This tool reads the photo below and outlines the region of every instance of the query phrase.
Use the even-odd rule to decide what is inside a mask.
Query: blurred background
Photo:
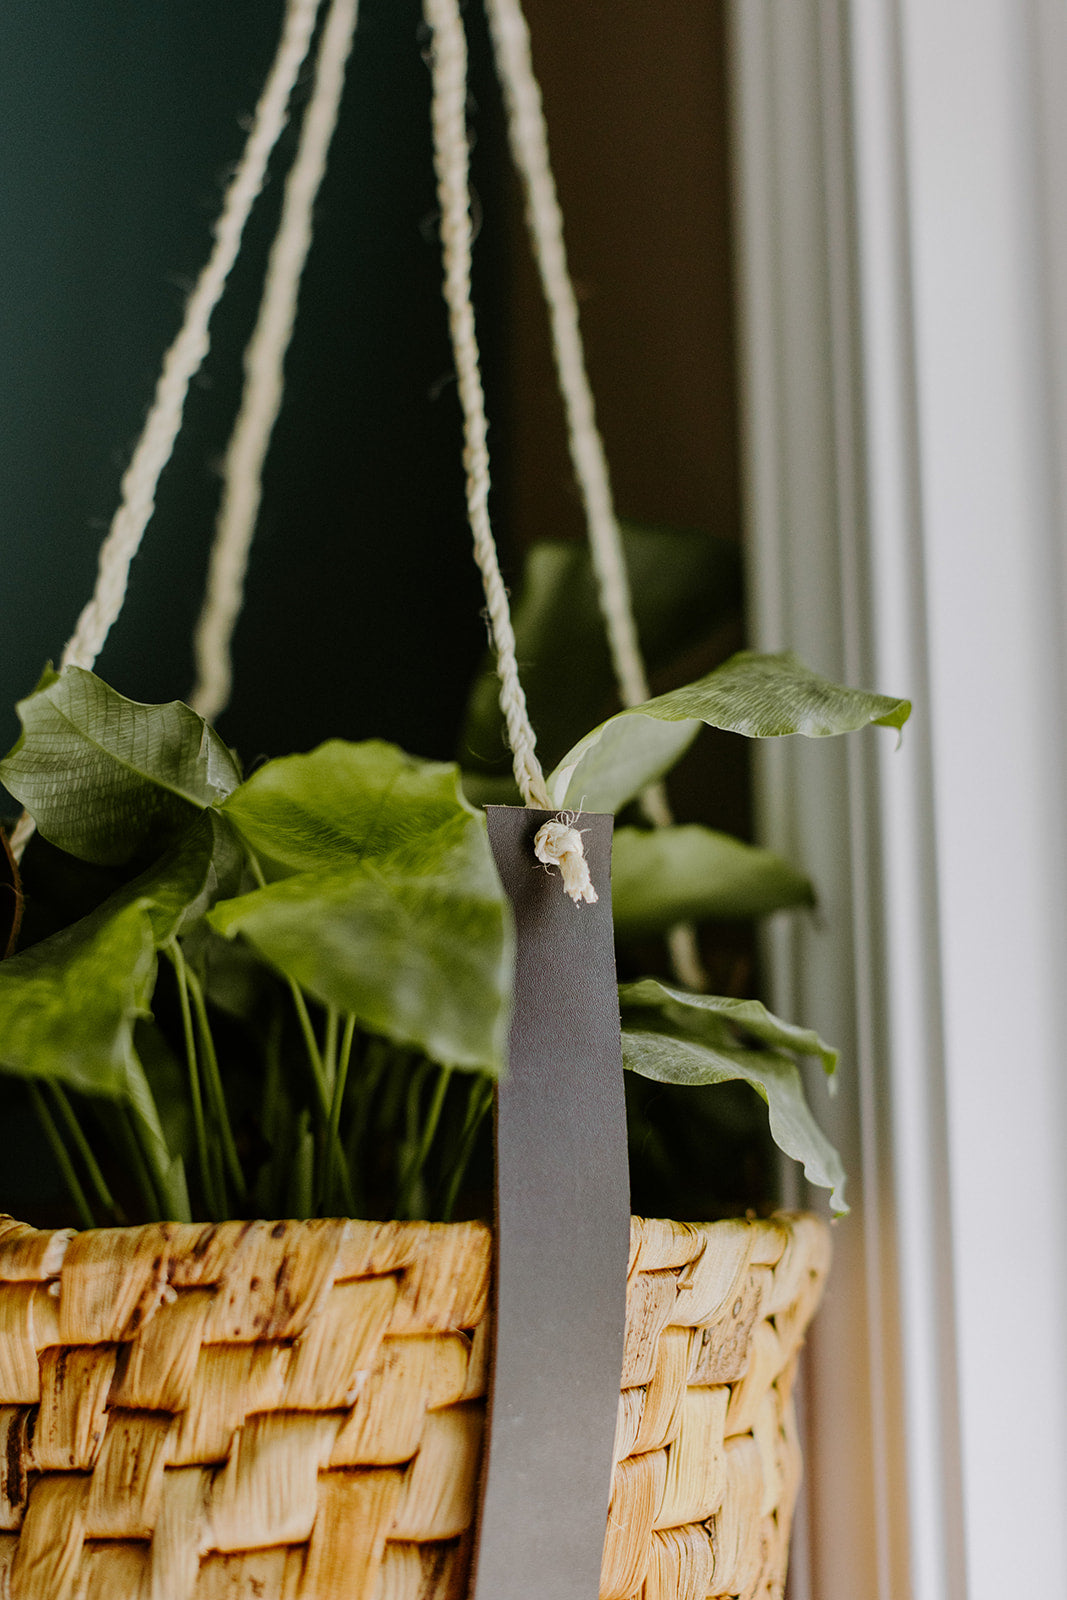
[[[245,758],[310,747],[328,734],[385,736],[427,755],[453,755],[466,691],[486,642],[464,511],[458,406],[443,305],[429,128],[429,79],[417,0],[363,0],[341,117],[322,191],[237,645],[236,697],[219,726]],[[155,8],[130,0],[90,8],[69,0],[42,8],[17,1],[4,9],[0,73],[5,125],[2,330],[7,444],[0,469],[10,605],[0,637],[3,741],[18,727],[9,705],[62,647],[91,588],[99,543],[185,297],[209,250],[211,224],[277,41],[282,7],[249,0]],[[675,1],[660,7],[530,8],[593,378],[622,515],[739,538],[737,425],[733,383],[722,8]],[[511,577],[531,539],[583,536],[536,280],[527,253],[480,8],[469,7],[473,176],[479,211],[475,296],[489,392],[497,532]],[[296,130],[288,128],[212,330],[213,352],[197,382],[123,613],[99,665],[121,691],[148,702],[185,694],[225,441]]]
[[[763,954],[767,998],[844,1048],[842,1093],[818,1110],[850,1168],[852,1216],[838,1231],[833,1287],[808,1349],[807,1503],[794,1546],[792,1600],[983,1600],[1067,1593],[1067,1367],[1067,1079],[1062,1070],[1067,899],[1067,12],[1052,0],[619,0],[610,7],[527,0],[590,364],[621,514],[639,523],[691,529],[733,576],[715,635],[663,670],[699,669],[741,643],[796,650],[825,673],[914,698],[916,710],[900,753],[873,736],[831,750],[773,749],[749,772],[737,741],[702,739],[676,790],[678,813],[763,839],[813,873],[821,915],[774,926]],[[322,195],[236,650],[236,697],[219,726],[247,760],[311,746],[328,734],[387,736],[424,755],[452,757],[486,639],[462,503],[457,401],[442,309],[419,7],[413,0],[364,0],[343,111]],[[61,649],[90,587],[118,487],[277,38],[278,0],[182,3],[7,0],[0,13],[0,540],[6,595],[0,638],[0,743],[15,736],[14,702]],[[580,535],[539,299],[524,245],[479,6],[470,1],[474,175],[480,214],[475,291],[491,416],[496,529],[512,585],[532,540]],[[99,665],[118,689],[143,701],[183,696],[228,422],[292,133],[254,216],[119,623]],[[757,981],[756,947],[725,942],[711,950],[720,989]],[[28,1195],[45,1169],[9,1159],[4,1180]],[[743,618],[736,567],[743,523],[747,598]]]
[[[451,754],[467,684],[484,644],[477,579],[467,549],[455,386],[441,295],[428,115],[429,91],[417,3],[365,3],[318,211],[281,415],[270,458],[247,603],[237,642],[236,693],[222,730],[247,760],[313,746],[328,734],[383,735],[431,755]],[[59,653],[94,579],[97,549],[117,502],[120,479],[191,286],[206,259],[221,196],[277,45],[283,7],[250,0],[157,7],[126,0],[96,8],[65,1],[49,9],[17,4],[4,10],[2,63],[9,226],[3,244],[7,448],[3,464],[4,542],[13,604],[0,645],[7,702],[31,686],[45,658]],[[100,660],[100,670],[120,691],[147,702],[187,695],[192,679],[190,636],[199,609],[219,487],[217,466],[227,442],[271,238],[299,126],[298,113],[282,138],[212,331],[213,350],[193,388],[175,455],[161,483],[157,512],[132,576],[128,605]],[[492,221],[478,251],[479,292],[494,399],[503,302],[500,115],[488,76],[484,37],[475,29],[476,182]],[[5,703],[4,739],[17,727]],[[306,67],[297,114],[309,90]]]
[[[460,414],[443,302],[424,30],[417,0],[363,0],[340,119],[322,188],[235,648],[235,694],[218,727],[246,763],[311,747],[328,737],[383,737],[431,758],[486,757],[464,747],[463,710],[487,643],[464,503]],[[1,249],[8,441],[0,468],[9,614],[0,633],[0,735],[6,748],[18,731],[13,705],[61,649],[93,584],[98,550],[165,351],[210,245],[210,230],[281,29],[280,4],[154,8],[131,0],[101,8],[11,6],[2,20],[9,226]],[[734,367],[724,9],[673,0],[666,8],[627,3],[613,11],[533,5],[530,14],[594,390],[622,517],[692,534],[694,607],[661,630],[649,660],[655,692],[707,670],[741,644],[739,445]],[[510,161],[484,17],[470,5],[470,120],[477,227],[474,292],[491,424],[494,525],[508,582],[520,587],[524,554],[537,539],[585,540],[544,313]],[[200,604],[225,449],[271,238],[308,88],[306,68],[293,119],[277,150],[212,330],[212,351],[196,381],[120,617],[97,666],[112,685],[138,701],[184,698],[192,683],[191,635]],[[706,1098],[728,1124],[717,1184],[699,1150],[669,1167],[695,1176],[680,1193],[635,1173],[636,1202],[655,1213],[694,1214],[772,1202],[779,1188],[758,1105],[742,1086]],[[707,734],[672,781],[679,816],[751,835],[751,793],[744,741]],[[13,1086],[9,1114],[26,1123],[22,1158],[0,1183],[0,1202],[28,1209],[58,1182]],[[705,951],[716,991],[751,992],[757,962],[750,928],[709,929]],[[590,601],[582,640],[570,642],[577,676],[602,657],[599,616]],[[544,729],[546,764],[616,705],[607,691],[556,749]],[[673,1091],[636,1088],[657,1118],[672,1118]],[[632,975],[664,964],[656,941],[631,954]],[[669,1146],[691,1127],[691,1104]],[[502,745],[487,765],[509,766]]]

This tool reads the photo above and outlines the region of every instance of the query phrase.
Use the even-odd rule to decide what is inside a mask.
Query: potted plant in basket
[[[12,885],[23,912],[0,964],[0,1073],[22,1081],[68,1184],[80,1232],[0,1225],[0,1597],[383,1595],[456,1600],[465,1592],[487,1374],[490,1233],[478,1164],[495,1081],[505,1070],[514,978],[514,918],[492,858],[481,800],[511,798],[491,759],[467,775],[380,741],[332,742],[244,771],[206,719],[184,704],[139,705],[74,663],[45,673],[18,708],[23,730],[0,774],[37,829]],[[635,1223],[603,1599],[779,1593],[799,1468],[789,1393],[796,1354],[826,1269],[826,1231],[815,1219],[781,1217],[703,1225]],[[750,737],[838,735],[873,723],[901,728],[908,703],[831,684],[791,657],[740,652],[698,680],[575,731],[544,783],[551,808],[580,832],[580,812],[622,812],[672,767],[705,724]],[[815,1056],[832,1075],[836,1054],[814,1032],[776,1018],[754,998],[718,997],[651,977],[622,986],[623,1060],[632,1073],[663,1084],[748,1083],[765,1104],[773,1138],[843,1210],[843,1172],[806,1105],[796,1057]],[[810,886],[787,863],[707,829],[622,827],[617,836],[615,906],[620,928],[648,935],[705,915],[757,913],[809,900]],[[544,550],[531,561],[518,631],[536,629],[572,590],[565,555]],[[466,743],[491,748],[497,715],[475,691]]]
[[[19,710],[24,729],[0,776],[34,816],[43,841],[26,853],[30,941],[0,965],[0,1063],[28,1083],[86,1225],[157,1218],[184,1226],[151,1234],[211,1254],[232,1237],[236,1351],[260,1324],[297,1352],[314,1347],[325,1386],[302,1414],[358,1434],[361,1402],[351,1373],[369,1371],[384,1392],[397,1375],[369,1352],[411,1338],[411,1306],[391,1325],[382,1309],[355,1312],[355,1291],[379,1293],[410,1247],[385,1226],[355,1247],[326,1222],[308,1225],[328,1242],[306,1305],[281,1323],[260,1305],[254,1283],[287,1242],[285,1226],[241,1257],[245,1231],[196,1227],[233,1218],[357,1215],[451,1216],[505,1050],[511,976],[510,912],[493,867],[482,814],[462,795],[459,771],[378,742],[342,743],[268,763],[247,777],[216,733],[184,705],[136,706],[81,669],[47,673]],[[666,769],[706,721],[751,735],[830,734],[876,722],[900,727],[907,703],[837,688],[788,658],[740,654],[695,683],[607,720],[577,743],[547,780],[558,808],[618,809]],[[132,1431],[173,1403],[178,1417],[229,1404],[230,1437],[271,1402],[290,1420],[305,1377],[265,1376],[227,1402],[208,1386],[205,1353],[226,1350],[204,1287],[228,1281],[219,1263],[191,1275],[178,1258],[135,1260],[134,1287],[103,1309],[90,1234],[83,1245],[87,1326],[60,1323],[59,1338],[88,1357],[106,1339],[109,1379],[93,1392]],[[805,1106],[795,1055],[817,1055],[832,1073],[835,1054],[812,1033],[774,1018],[755,1000],[717,999],[649,978],[622,989],[624,1062],[634,1072],[676,1084],[745,1079],[765,1098],[775,1139],[841,1207],[841,1168]],[[15,1228],[0,1244],[0,1295],[7,1336],[31,1341],[34,1367],[0,1398],[12,1429],[40,1402],[34,1461],[45,1482],[67,1489],[100,1458],[94,1429],[78,1438],[69,1368],[47,1365],[57,1330],[37,1309],[60,1264],[61,1241]],[[625,923],[651,895],[666,921],[713,902],[728,858],[766,892],[783,864],[701,830],[621,833],[620,919]],[[174,1375],[134,1355],[115,1392],[113,1340],[162,1338],[174,1294],[209,1318],[194,1346],[196,1405],[181,1407]],[[420,1332],[450,1341],[473,1331],[485,1308],[485,1230],[460,1224],[461,1251],[448,1259],[449,1291]],[[469,1474],[466,1508],[391,1521],[393,1561],[422,1564],[457,1549],[471,1512]],[[698,1392],[732,1415],[726,1438],[750,1438],[771,1385],[751,1396],[727,1363],[706,1364]],[[416,1456],[424,1472],[452,1472],[479,1392],[466,1348],[442,1394],[456,1403],[436,1468],[428,1450]],[[774,1267],[802,1236],[777,1225],[756,1245],[746,1245],[720,1279],[773,1286]],[[217,1491],[235,1518],[216,1559],[263,1564],[235,1468]],[[356,1461],[389,1477],[391,1507],[404,1481],[396,1453],[408,1444],[363,1440],[348,1453],[331,1445],[340,1476]],[[786,1314],[807,1315],[810,1285],[792,1266],[787,1298],[763,1295],[778,1323],[768,1371],[781,1361]],[[626,1463],[665,1460],[667,1445],[636,1404]],[[700,1234],[671,1235],[650,1276],[688,1271]],[[659,1358],[654,1338],[626,1393],[648,1403]],[[749,1350],[761,1299],[749,1288],[732,1354]],[[359,1338],[321,1310],[327,1290],[358,1316]],[[192,1438],[154,1471],[166,1486],[195,1450]],[[665,1526],[702,1508],[688,1477]],[[35,855],[53,885],[47,908],[34,900]],[[615,1560],[625,1596],[635,1559],[629,1542]],[[128,1512],[85,1525],[113,1539]],[[722,1307],[693,1307],[704,1333]],[[236,1309],[239,1284],[253,1308]]]
[[[83,669],[49,670],[18,710],[24,732],[0,766],[0,778],[33,817],[40,837],[28,854],[29,911],[0,974],[0,1061],[3,1071],[45,1088],[40,1104],[85,1225],[117,1220],[126,1209],[175,1221],[248,1215],[250,1207],[304,1216],[388,1202],[398,1215],[452,1213],[491,1081],[504,1069],[511,986],[509,912],[485,843],[484,814],[466,797],[459,768],[420,760],[384,743],[332,741],[310,753],[267,762],[245,779],[235,753],[186,705],[138,706]],[[908,703],[831,684],[790,657],[741,652],[699,680],[611,718],[580,739],[547,779],[559,811],[621,811],[672,765],[705,723],[753,737],[838,734],[874,723],[900,728]],[[664,1082],[752,1081],[768,1105],[774,1138],[844,1210],[840,1165],[808,1112],[793,1057],[817,1056],[832,1076],[837,1055],[811,1032],[774,1018],[758,1002],[687,993],[652,979],[623,986],[625,1065]],[[811,900],[808,880],[773,854],[695,825],[662,829],[620,828],[616,840],[615,918],[624,931],[655,932],[694,916],[775,910]],[[399,1076],[419,1113],[409,1130],[395,1107],[393,1194],[362,1146],[376,1135],[372,1099],[387,1076]],[[127,1196],[116,1201],[89,1151],[97,1140],[125,1152]],[[467,1134],[442,1138],[440,1116],[458,1114]],[[430,1159],[441,1142],[457,1156],[448,1172]],[[484,793],[484,779],[466,774],[467,789]]]

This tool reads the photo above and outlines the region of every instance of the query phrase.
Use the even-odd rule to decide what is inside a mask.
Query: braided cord
[[[285,359],[294,327],[300,283],[311,242],[313,213],[338,115],[348,61],[358,17],[358,0],[333,0],[322,32],[312,92],[303,121],[297,152],[286,182],[278,230],[269,255],[258,319],[244,358],[245,377],[239,411],[223,465],[223,486],[204,602],[193,640],[198,679],[190,697],[191,707],[213,722],[229,702],[232,686],[232,637],[242,605],[249,557],[262,494],[263,467],[282,401]]]
[[[209,349],[209,324],[239,250],[245,223],[263,182],[269,157],[284,127],[291,91],[309,47],[320,0],[289,0],[280,45],[257,108],[246,146],[226,193],[214,234],[214,246],[186,307],[183,323],[166,356],[145,426],[122,481],[120,504],[101,549],[96,586],[63,653],[61,664],[92,668],[124,601],[130,567],[154,508],[158,480],[171,454],[181,422],[188,387]]]
[[[509,138],[515,164],[524,185],[529,231],[550,319],[553,350],[566,415],[571,456],[586,515],[592,559],[617,683],[624,705],[635,705],[650,697],[647,676],[638,641],[630,588],[615,511],[603,442],[596,423],[594,401],[586,367],[575,293],[568,268],[563,233],[563,220],[550,161],[542,98],[532,64],[528,29],[519,0],[485,0],[497,64],[506,104]]]
[[[599,602],[620,699],[625,706],[639,705],[651,695],[639,642],[631,592],[603,442],[597,424],[579,322],[577,302],[567,262],[562,215],[551,165],[542,97],[533,67],[528,26],[519,0],[485,0],[497,67],[503,91],[512,156],[525,189],[527,225],[549,315],[553,353],[565,410],[571,459],[584,507]],[[689,987],[701,989],[707,984],[694,930],[686,923],[669,930],[668,943],[676,976]],[[672,825],[673,816],[664,785],[658,782],[645,788],[639,802],[647,819],[657,828]]]
[[[209,324],[237,255],[250,210],[261,189],[269,158],[286,123],[290,95],[311,43],[320,0],[288,0],[281,40],[255,113],[245,148],[229,185],[215,226],[213,248],[189,299],[181,327],[166,355],[146,422],[121,483],[120,503],[99,552],[96,584],[62,653],[61,664],[92,669],[126,598],[130,568],[154,509],[158,480],[171,455],[182,418],[189,385],[209,350]],[[13,856],[19,861],[37,826],[28,812],[23,811],[9,841]]]
[[[481,572],[501,684],[500,697],[518,785],[527,807],[553,809],[536,751],[534,735],[518,673],[515,642],[507,594],[501,574],[488,511],[490,479],[486,415],[471,294],[471,226],[468,141],[466,128],[467,50],[458,0],[424,0],[424,17],[432,31],[432,122],[435,166],[441,215],[440,225],[444,270],[444,290],[463,414],[467,504],[476,561]]]

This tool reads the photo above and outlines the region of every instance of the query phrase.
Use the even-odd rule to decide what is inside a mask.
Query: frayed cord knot
[[[564,813],[545,824],[538,830],[534,840],[534,849],[537,859],[547,866],[559,866],[565,891],[575,903],[595,903],[599,897],[591,882],[588,864],[585,858],[581,833],[573,824],[576,819],[571,813]]]

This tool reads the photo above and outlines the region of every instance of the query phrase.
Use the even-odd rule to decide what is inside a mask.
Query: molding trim
[[[915,689],[913,673],[885,674],[871,657],[866,471],[862,443],[862,401],[848,63],[839,7],[814,0],[737,0],[732,9],[741,373],[753,642],[768,650],[789,647],[826,674],[907,694]],[[879,787],[884,742],[874,733],[853,740],[760,747],[757,771],[762,837],[812,872],[822,907],[815,920],[784,919],[770,934],[773,998],[778,1009],[823,1032],[843,1049],[842,1084],[834,1102],[810,1083],[818,1114],[846,1159],[853,1213],[836,1232],[831,1288],[812,1332],[807,1359],[806,1494],[791,1585],[794,1600],[901,1600],[912,1595],[902,1365],[904,1308],[897,1265],[903,1223],[893,1203],[893,1118],[883,1087],[888,1071],[886,928],[870,911],[884,872]],[[911,784],[918,782],[919,743],[910,729],[903,754]],[[925,1439],[929,1480],[939,1482],[942,1463],[936,1440]]]
[[[763,837],[810,869],[823,896],[821,920],[770,935],[776,1002],[843,1045],[848,1080],[827,1120],[853,1172],[853,1217],[839,1229],[833,1290],[810,1343],[807,1525],[792,1590],[798,1600],[984,1600],[1003,1593],[1066,1593],[1067,1407],[1057,1333],[1065,1325],[1067,1098],[1057,1044],[1064,1036],[1065,869],[1067,561],[1058,528],[1067,499],[1067,159],[1063,154],[1067,24],[1051,0],[731,0],[743,419],[754,641],[764,648],[792,647],[819,669],[914,698],[916,711],[900,752],[873,735],[831,751],[794,747],[766,751],[760,781]]]

